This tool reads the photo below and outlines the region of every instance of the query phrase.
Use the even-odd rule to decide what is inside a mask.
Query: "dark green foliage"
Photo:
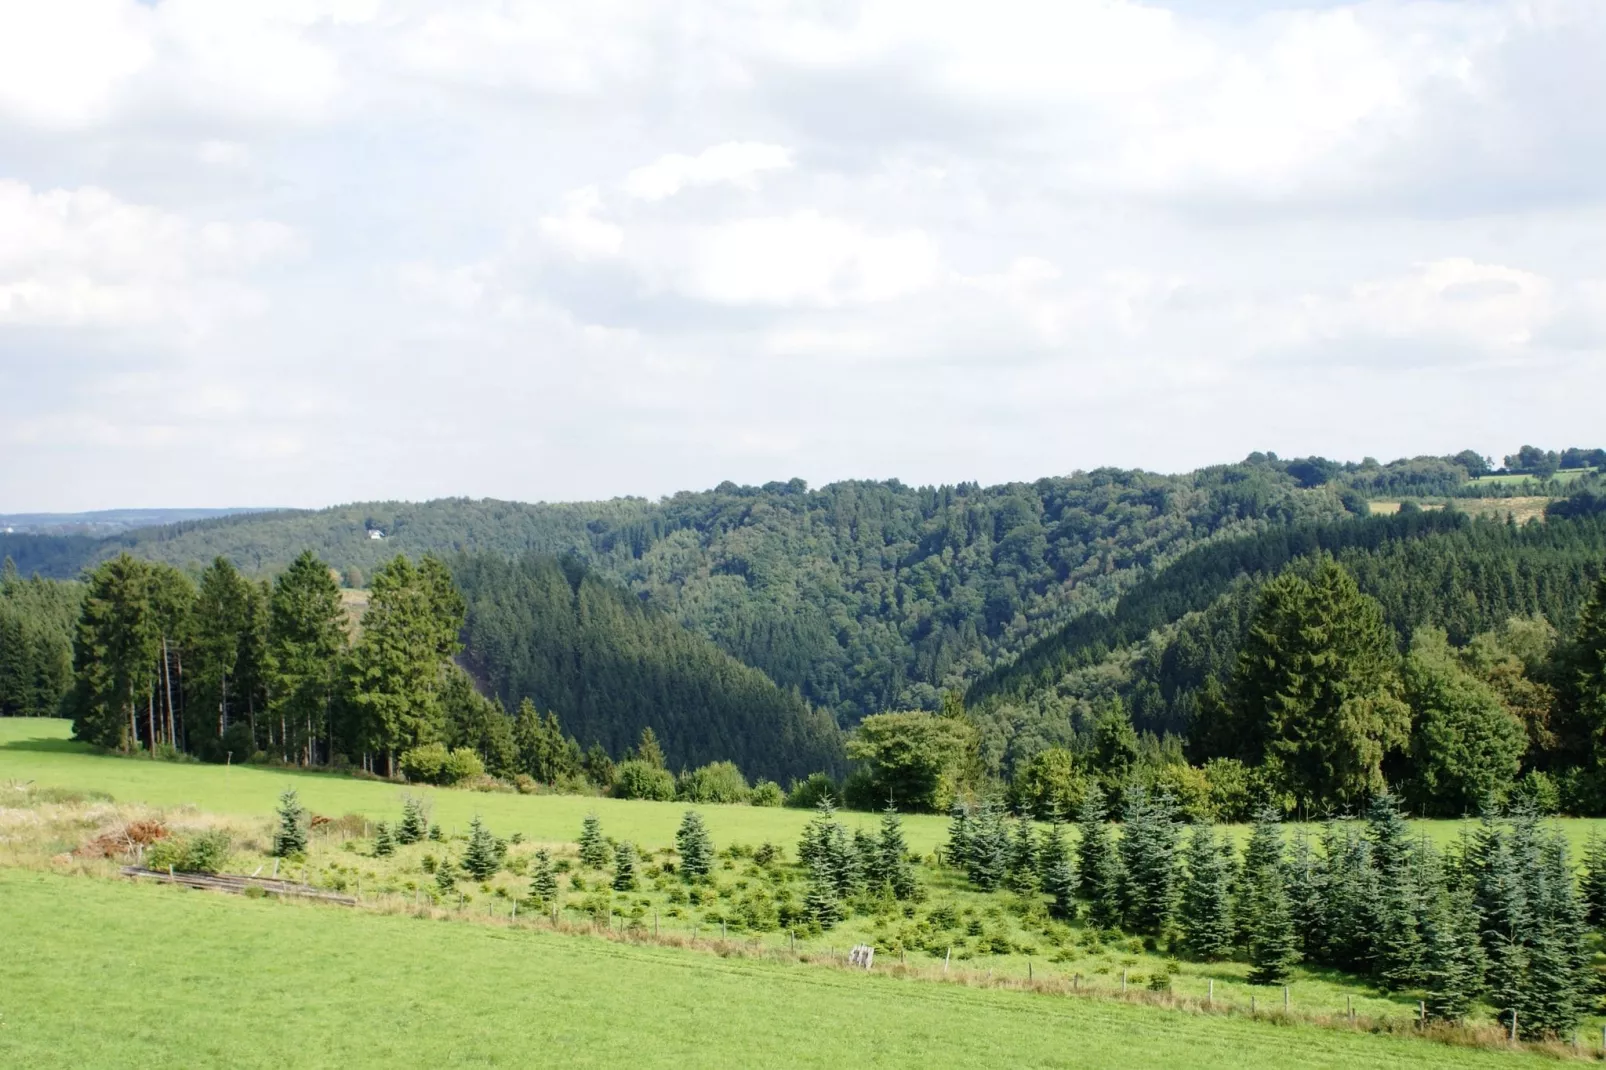
[[[714,762],[682,774],[675,782],[676,796],[684,801],[702,803],[738,803],[748,801],[751,794],[745,778],[738,767],[731,761]]]
[[[582,776],[582,752],[577,742],[563,731],[555,713],[549,711],[543,716],[539,714],[533,702],[527,698],[520,701],[514,724],[513,738],[518,754],[519,770],[538,781],[548,784],[556,784]]]
[[[477,814],[471,819],[469,840],[462,863],[463,868],[468,875],[476,880],[486,881],[500,869],[500,860],[494,837],[485,827]]]
[[[1090,788],[1078,817],[1079,835],[1076,866],[1079,895],[1089,903],[1089,923],[1104,928],[1112,928],[1119,924],[1123,914],[1122,889],[1124,878],[1121,856],[1108,823],[1102,792],[1096,785]]]
[[[1087,777],[1079,770],[1076,755],[1062,747],[1051,747],[1038,753],[1018,768],[1010,786],[1008,803],[1016,811],[1043,821],[1058,821],[1080,809],[1087,787]]]
[[[1234,944],[1235,931],[1232,911],[1233,864],[1230,844],[1219,839],[1211,825],[1198,825],[1192,832],[1185,855],[1186,871],[1178,919],[1184,934],[1184,943],[1189,953],[1202,960],[1215,961],[1230,957]]]
[[[406,796],[403,801],[403,812],[395,833],[396,842],[400,844],[411,844],[419,842],[424,839],[427,833],[427,822],[424,801],[413,796]]]
[[[1305,935],[1305,945],[1314,960],[1355,973],[1371,972],[1374,941],[1380,928],[1378,878],[1373,862],[1372,842],[1353,821],[1334,821],[1327,824],[1322,833],[1322,878],[1324,893],[1321,929]]]
[[[1317,962],[1325,949],[1328,914],[1326,906],[1327,884],[1326,867],[1313,850],[1309,835],[1303,829],[1297,833],[1284,865],[1284,885],[1300,957]]]
[[[955,868],[968,871],[973,847],[974,836],[973,819],[973,808],[967,801],[956,799],[949,807],[950,824],[944,850],[944,857],[947,864]]]
[[[376,857],[385,857],[394,854],[396,843],[388,822],[380,821],[376,824],[373,849]]]
[[[1007,853],[1007,883],[1012,890],[1024,895],[1038,892],[1040,879],[1036,840],[1029,820],[1015,821]]]
[[[258,748],[257,715],[267,709],[267,673],[268,601],[264,588],[244,578],[227,559],[217,558],[202,574],[193,612],[193,633],[184,655],[186,684],[185,735],[190,748],[210,760],[234,762],[250,761]]]
[[[608,865],[611,855],[601,830],[600,819],[595,813],[590,813],[584,819],[578,843],[581,864],[588,869],[602,869]]]
[[[1601,838],[1598,833],[1592,832],[1585,848],[1579,891],[1587,922],[1598,929],[1606,926],[1606,841]]]
[[[517,706],[528,697],[536,708],[554,711],[570,733],[618,755],[650,737],[652,745],[636,757],[643,767],[662,774],[665,766],[690,767],[731,759],[745,772],[776,778],[842,765],[841,739],[834,721],[653,607],[601,577],[557,558],[532,556],[514,562],[492,557],[456,558],[452,570],[467,598],[466,658],[504,703]],[[632,774],[634,787],[662,781]]]
[[[448,856],[438,863],[435,873],[435,881],[437,893],[442,896],[448,895],[456,889],[455,867]]]
[[[1281,829],[1272,812],[1263,810],[1257,820],[1248,846],[1234,909],[1245,933],[1251,967],[1248,979],[1251,984],[1281,984],[1286,982],[1299,958],[1299,943],[1285,889]]]
[[[1368,834],[1372,848],[1372,859],[1377,875],[1377,928],[1374,939],[1373,972],[1383,985],[1395,988],[1413,987],[1420,981],[1422,960],[1420,885],[1414,870],[1420,863],[1421,847],[1410,842],[1408,829],[1393,797],[1385,793],[1375,798],[1368,811]]]
[[[1476,811],[1483,803],[1504,801],[1516,780],[1529,739],[1523,724],[1504,706],[1495,691],[1460,663],[1441,629],[1417,629],[1403,671],[1404,697],[1414,713],[1410,796],[1421,812],[1442,816],[1458,816]]]
[[[897,900],[909,900],[916,897],[918,888],[899,816],[896,810],[889,807],[883,814],[875,852],[876,866],[866,875],[872,883],[889,887]]]
[[[306,764],[329,759],[332,741],[331,713],[336,693],[337,675],[347,642],[346,623],[338,587],[327,565],[308,550],[297,557],[275,581],[268,601],[267,652],[269,696],[268,723],[270,746],[285,760]],[[384,675],[390,666],[375,664],[357,671],[355,687],[359,708],[363,706],[365,675],[393,696],[388,708],[394,711],[406,708],[412,696],[404,678],[390,680]],[[362,744],[370,744],[377,738],[371,730],[358,729]]]
[[[1163,935],[1169,928],[1175,911],[1178,888],[1178,866],[1177,851],[1179,830],[1170,800],[1152,794],[1142,787],[1134,787],[1126,793],[1123,834],[1118,844],[1124,879],[1122,886],[1125,927],[1132,931],[1150,935]]]
[[[614,874],[611,886],[616,891],[630,891],[636,887],[635,869],[636,861],[636,852],[633,844],[628,841],[622,841],[616,847],[614,853]]]
[[[680,860],[679,871],[687,881],[698,881],[706,878],[713,869],[715,852],[713,843],[700,814],[695,811],[687,810],[676,833],[676,845]]]
[[[668,801],[676,797],[676,784],[674,776],[664,769],[638,759],[630,759],[618,764],[614,771],[612,793],[615,798]]]
[[[555,902],[559,892],[556,872],[554,870],[549,852],[544,848],[539,848],[534,853],[531,866],[531,878],[529,897],[539,907],[546,907]]]
[[[1484,954],[1479,935],[1479,918],[1471,889],[1450,891],[1441,890],[1428,902],[1423,919],[1423,983],[1427,991],[1426,1012],[1436,1020],[1457,1021],[1466,1018],[1483,987]]]
[[[285,790],[281,795],[277,812],[277,824],[274,831],[271,853],[279,858],[306,853],[308,838],[306,811],[300,806],[297,793],[294,788]]]
[[[1050,910],[1053,915],[1062,920],[1073,920],[1077,913],[1076,897],[1077,889],[1076,875],[1064,837],[1062,824],[1056,821],[1043,831],[1037,857],[1041,889],[1051,897]]]
[[[1002,809],[990,799],[982,801],[970,819],[970,843],[965,862],[966,874],[971,883],[981,890],[989,890],[999,887],[1007,879],[1009,871],[1009,843],[1008,830]]]
[[[829,887],[832,895],[839,899],[848,897],[856,891],[862,879],[861,860],[845,827],[837,820],[834,808],[827,799],[821,802],[805,829],[799,843],[798,856],[807,871],[811,885],[819,884]]]
[[[0,564],[0,716],[56,717],[72,685],[73,633],[83,594],[81,584],[49,581],[36,577],[22,581],[9,557]]]
[[[445,724],[445,740],[450,748],[471,750],[479,755],[488,775],[509,779],[523,770],[520,750],[514,733],[514,723],[498,700],[486,698],[479,694],[468,674],[452,665],[444,671],[441,683],[441,699]]]

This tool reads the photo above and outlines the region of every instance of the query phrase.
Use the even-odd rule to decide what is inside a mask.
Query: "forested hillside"
[[[1106,603],[1143,573],[1202,541],[1346,511],[1334,487],[1304,488],[1285,463],[1259,455],[1244,463],[1176,476],[1106,469],[1031,483],[912,488],[896,481],[839,483],[811,491],[800,481],[682,493],[653,504],[641,499],[562,505],[452,500],[416,504],[368,503],[315,512],[225,518],[130,533],[73,554],[52,543],[0,537],[0,551],[14,555],[21,571],[68,577],[89,561],[123,552],[195,571],[216,556],[226,556],[248,575],[270,577],[308,548],[357,586],[396,553],[571,554],[733,654],[847,723],[878,710],[897,706],[936,708],[942,689],[956,688],[1077,613]]]
[[[54,716],[72,676],[72,631],[80,608],[81,590],[77,582],[57,583],[34,577],[23,581],[10,561],[0,567],[0,716]]]
[[[669,617],[587,571],[575,560],[533,555],[514,561],[484,555],[454,559],[451,570],[467,601],[464,659],[510,710],[529,698],[538,709],[555,711],[565,730],[584,743],[599,743],[613,755],[625,755],[651,727],[671,769],[686,769],[717,760],[734,760],[744,772],[781,780],[823,770],[839,772],[843,761],[840,732],[828,713],[817,711]]]

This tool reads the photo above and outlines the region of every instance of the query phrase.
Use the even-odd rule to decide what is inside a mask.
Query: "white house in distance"
[[[385,535],[383,531],[379,529],[368,529],[368,538],[375,541],[384,539]]]

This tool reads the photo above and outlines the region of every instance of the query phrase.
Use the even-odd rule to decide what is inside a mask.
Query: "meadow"
[[[865,1066],[1002,1065],[1033,1067],[1479,1067],[1536,1065],[1545,1056],[1451,1047],[1406,1037],[1157,1008],[1124,1002],[911,981],[760,959],[697,954],[653,945],[572,937],[535,928],[477,925],[243,898],[0,867],[6,966],[0,970],[0,1065],[23,1067],[324,1066]]]

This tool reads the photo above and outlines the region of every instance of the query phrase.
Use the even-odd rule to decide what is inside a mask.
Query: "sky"
[[[460,496],[561,501],[789,479],[1024,480],[1109,465],[1179,472],[1263,450],[1346,459],[1606,445],[1606,5],[1597,0],[1153,1],[544,0],[0,0],[0,511],[270,505]]]

